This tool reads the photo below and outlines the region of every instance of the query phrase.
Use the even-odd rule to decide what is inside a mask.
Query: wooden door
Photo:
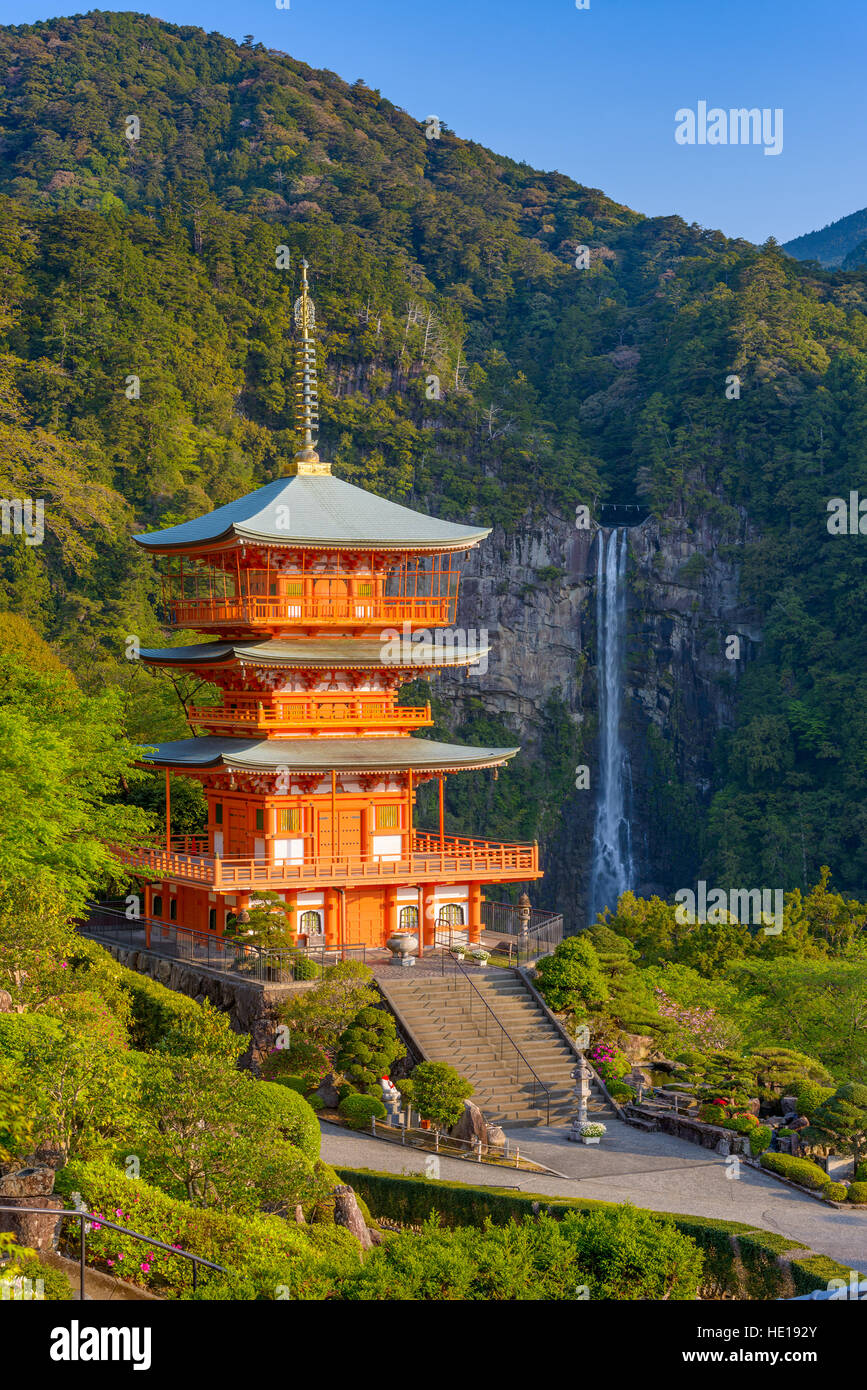
[[[226,853],[228,857],[247,857],[248,852],[247,835],[247,812],[245,806],[229,803],[228,810],[228,842]]]
[[[320,812],[318,818],[318,853],[321,858],[358,858],[362,855],[361,810],[351,811],[339,810],[338,815],[338,844],[334,848],[332,838],[332,820],[330,812]]]
[[[382,946],[384,938],[384,906],[382,889],[369,888],[365,889],[348,890],[346,894],[346,935],[345,944],[350,945]]]

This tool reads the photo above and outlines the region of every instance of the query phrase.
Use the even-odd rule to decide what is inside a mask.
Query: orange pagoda
[[[432,722],[430,708],[397,704],[397,689],[424,669],[471,666],[486,654],[454,629],[459,578],[454,556],[481,543],[489,530],[442,522],[337,479],[314,448],[318,421],[313,307],[304,264],[295,314],[297,327],[296,412],[304,442],[283,477],[198,519],[134,539],[156,559],[171,626],[208,635],[203,643],[140,651],[148,665],[195,673],[221,688],[222,703],[186,711],[194,735],[144,752],[143,765],[166,771],[167,818],[166,845],[118,852],[128,867],[144,876],[147,918],[222,935],[228,917],[247,908],[259,889],[277,892],[293,909],[300,944],[382,946],[397,929],[418,932],[420,950],[435,943],[438,926],[479,939],[483,885],[539,878],[537,846],[448,837],[443,824],[443,781],[446,773],[499,767],[519,750],[459,746],[411,736]],[[209,812],[206,835],[171,837],[170,775],[196,778],[204,787]],[[439,833],[413,829],[417,788],[435,777],[439,785]]]

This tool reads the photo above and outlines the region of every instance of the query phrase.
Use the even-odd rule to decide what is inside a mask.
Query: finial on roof
[[[294,401],[296,426],[303,439],[302,446],[296,453],[288,470],[289,474],[330,474],[330,464],[321,461],[315,447],[319,423],[318,408],[318,391],[315,344],[313,335],[315,327],[315,306],[309,295],[307,277],[308,261],[301,259],[301,293],[294,304],[294,316],[299,335],[296,347],[296,363],[294,389]]]

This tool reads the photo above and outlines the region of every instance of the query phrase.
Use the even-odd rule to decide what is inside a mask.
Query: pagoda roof
[[[490,533],[490,528],[471,527],[439,520],[390,501],[327,473],[282,477],[207,514],[161,531],[134,536],[135,541],[146,550],[157,553],[242,541],[311,548],[334,546],[373,550],[392,549],[450,550],[475,546]]]
[[[459,667],[475,665],[491,648],[479,645],[471,652],[454,651],[444,644],[401,641],[399,656],[383,656],[383,641],[351,638],[314,638],[300,637],[290,640],[268,639],[258,640],[214,641],[160,649],[140,649],[140,658],[148,664],[161,666],[186,665],[205,666],[230,665],[234,662],[281,668],[404,669],[416,671],[433,667]]]
[[[406,737],[376,738],[305,738],[286,740],[256,740],[205,736],[173,741],[142,752],[140,761],[156,767],[176,768],[180,770],[218,770],[266,773],[281,770],[291,773],[336,772],[457,771],[497,766],[514,757],[519,748],[482,748],[442,743],[431,740]]]

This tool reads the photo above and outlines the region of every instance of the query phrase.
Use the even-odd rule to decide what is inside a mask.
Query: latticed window
[[[285,592],[288,597],[300,597],[303,593],[303,581],[299,579],[297,580],[290,580],[286,582]]]
[[[314,910],[309,910],[302,913],[300,919],[300,932],[306,935],[321,933],[321,917],[319,912]]]
[[[401,930],[417,930],[419,923],[419,912],[417,906],[407,906],[400,909],[399,924]]]
[[[464,925],[464,912],[463,907],[459,904],[452,903],[443,905],[440,909],[438,917],[439,924],[449,926],[460,926]]]
[[[280,809],[278,812],[278,831],[282,833],[300,833],[302,829],[302,809],[299,807],[294,808]]]
[[[398,805],[387,805],[385,806],[377,806],[376,811],[376,824],[377,830],[397,829],[400,825],[400,809]]]
[[[368,597],[373,595],[373,585],[371,581],[359,581],[357,585],[357,595],[361,597]]]

